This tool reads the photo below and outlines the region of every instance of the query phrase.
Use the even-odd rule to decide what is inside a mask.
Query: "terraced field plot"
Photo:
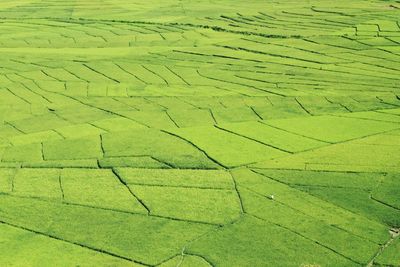
[[[222,1],[22,0],[3,0],[0,7],[0,266],[312,266],[400,266],[400,3],[396,1],[361,0],[261,1]]]

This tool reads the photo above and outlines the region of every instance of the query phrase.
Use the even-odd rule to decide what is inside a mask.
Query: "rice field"
[[[392,0],[309,0],[199,1],[47,0],[2,0],[0,4],[0,266],[158,266],[162,267],[251,266],[297,266],[306,267],[329,266],[400,266],[400,2]]]

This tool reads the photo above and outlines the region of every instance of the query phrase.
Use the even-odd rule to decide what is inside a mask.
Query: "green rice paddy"
[[[0,266],[158,266],[163,267],[250,266],[297,266],[306,267],[329,266],[400,266],[400,2],[393,0],[296,0],[213,1],[209,0],[124,1],[120,0],[2,0],[0,8]]]

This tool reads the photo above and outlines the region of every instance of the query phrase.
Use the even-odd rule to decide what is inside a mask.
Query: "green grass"
[[[195,266],[399,266],[400,188],[400,77],[400,4],[396,0],[280,1],[171,1],[84,0],[80,1],[22,0],[3,0],[0,7],[0,266]]]

